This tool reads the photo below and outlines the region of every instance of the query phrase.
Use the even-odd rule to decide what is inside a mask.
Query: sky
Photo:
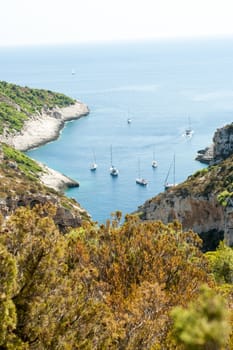
[[[233,36],[233,0],[1,0],[0,23],[0,46],[31,45],[74,43],[96,41],[133,40],[190,37],[202,37]]]

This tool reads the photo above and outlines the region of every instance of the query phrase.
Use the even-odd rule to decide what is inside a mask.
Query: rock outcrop
[[[233,154],[233,123],[228,125],[227,125],[222,128],[217,129],[214,135],[213,139],[213,143],[211,146],[207,147],[203,150],[199,150],[197,154],[196,160],[198,160],[201,162],[209,164],[216,164],[225,159]]]
[[[40,175],[40,179],[42,183],[46,186],[54,189],[58,191],[63,191],[68,188],[79,187],[79,182],[78,182],[55,170],[50,168],[45,165],[38,162],[38,164],[42,167],[43,171]]]
[[[44,195],[39,193],[35,194],[27,193],[29,194],[20,195],[16,196],[12,195],[7,196],[5,199],[1,198],[0,201],[0,211],[3,217],[7,217],[12,213],[18,208],[23,206],[24,207],[28,207],[32,208],[36,205],[40,204],[43,205],[49,202],[53,204],[56,208],[56,212],[54,217],[54,221],[59,228],[60,232],[66,232],[67,229],[71,227],[77,227],[81,226],[82,221],[82,217],[81,213],[84,213],[85,211],[80,208],[77,204],[72,207],[68,210],[61,205],[61,202],[56,195]],[[88,214],[86,213],[86,217],[88,218]]]

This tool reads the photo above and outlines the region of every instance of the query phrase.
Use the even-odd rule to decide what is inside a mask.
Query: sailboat
[[[155,159],[155,151],[153,151],[153,157],[152,164],[151,164],[153,168],[157,168],[158,164],[158,163]]]
[[[96,162],[96,159],[94,149],[93,152],[93,161],[90,166],[90,170],[93,171],[95,171],[96,170],[98,166]]]
[[[116,177],[114,176],[118,176],[119,172],[119,170],[113,165],[112,160],[112,144],[111,146],[111,162],[110,171],[110,175]]]
[[[136,178],[136,183],[140,185],[145,186],[148,184],[148,181],[145,179],[141,177],[140,170],[140,160],[138,160],[138,178]]]
[[[175,155],[174,153],[173,159],[171,163],[165,180],[164,185],[164,189],[167,190],[177,185],[175,182]],[[169,183],[168,180],[168,178],[170,174],[171,170],[173,170],[173,183]]]
[[[185,136],[191,137],[193,135],[193,131],[191,127],[190,117],[189,116],[189,121],[187,129],[185,131]]]
[[[128,112],[128,116],[127,123],[130,124],[131,124],[132,120],[129,115],[129,110]]]

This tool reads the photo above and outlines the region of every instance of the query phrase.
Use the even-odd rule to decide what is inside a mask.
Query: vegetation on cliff
[[[38,180],[40,173],[44,171],[43,170],[38,164],[38,163],[33,160],[20,151],[18,151],[11,147],[5,144],[2,144],[2,149],[4,156],[5,161],[6,159],[5,165],[8,164],[8,166],[13,167],[18,167],[21,172],[28,178],[30,178],[33,180]],[[4,164],[5,163],[0,164],[3,166]]]
[[[0,81],[0,134],[3,133],[4,128],[6,128],[10,131],[20,131],[23,126],[23,123],[32,115],[36,113],[41,112],[43,108],[51,109],[56,106],[61,107],[65,107],[75,103],[75,100],[60,93],[56,93],[49,90],[38,89],[34,89],[20,86],[2,81]]]

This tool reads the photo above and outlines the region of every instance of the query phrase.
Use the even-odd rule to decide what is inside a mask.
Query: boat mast
[[[93,158],[95,164],[96,162],[96,158],[94,148],[93,150]]]
[[[172,164],[172,163],[171,161],[170,165],[167,175],[165,179],[165,186],[167,184],[168,178],[171,170]]]
[[[141,178],[140,169],[140,158],[138,158],[138,174],[139,180]]]
[[[110,150],[111,164],[111,168],[113,166],[112,163],[112,146],[111,144]]]
[[[168,184],[168,178],[170,174],[172,167],[173,165],[173,183],[169,185],[169,187],[171,186],[175,186],[175,154],[174,154],[172,162],[170,164],[169,169],[167,175],[165,179],[164,185],[167,186]]]
[[[173,185],[175,185],[175,155],[174,153],[173,160]]]

